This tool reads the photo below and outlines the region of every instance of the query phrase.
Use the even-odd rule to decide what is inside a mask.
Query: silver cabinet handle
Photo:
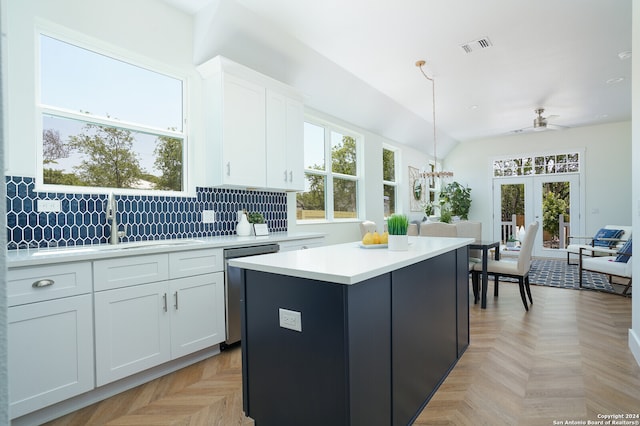
[[[50,279],[42,279],[32,283],[32,287],[35,288],[39,288],[51,286],[55,283],[54,280]]]
[[[164,293],[163,297],[164,307],[163,305],[164,312],[167,312],[167,295],[168,294]]]
[[[293,182],[293,173],[291,170],[289,173],[290,177],[289,175],[289,182]]]
[[[230,162],[228,162],[227,165],[227,176],[230,176]]]
[[[175,310],[178,310],[178,294],[177,290],[174,294],[175,299],[175,303],[174,306]]]
[[[285,169],[284,174],[284,181],[287,182],[287,172]]]

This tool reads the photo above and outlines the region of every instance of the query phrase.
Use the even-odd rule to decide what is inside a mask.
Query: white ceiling
[[[414,64],[419,58],[427,61],[426,71],[436,80],[436,122],[439,129],[455,140],[462,141],[506,134],[532,126],[536,108],[543,107],[550,124],[573,127],[631,119],[631,59],[619,59],[619,52],[631,51],[631,0],[348,0],[235,0],[241,5],[263,18],[417,115],[431,122],[431,87]],[[164,0],[191,14],[220,0]],[[491,41],[492,47],[466,53],[460,45],[486,37]]]

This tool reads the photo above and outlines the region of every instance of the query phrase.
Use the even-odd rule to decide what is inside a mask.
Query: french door
[[[518,229],[526,229],[527,225],[534,221],[540,222],[540,227],[536,236],[532,255],[539,257],[564,257],[569,235],[583,235],[580,211],[580,174],[575,174],[552,174],[535,176],[502,177],[493,179],[494,223],[494,238],[505,244],[508,239],[517,237],[519,233]]]

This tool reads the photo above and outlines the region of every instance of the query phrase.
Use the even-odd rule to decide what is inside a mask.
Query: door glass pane
[[[543,221],[542,225],[543,231],[543,247],[546,249],[560,249],[565,248],[568,243],[570,215],[570,183],[566,181],[559,181],[555,182],[542,182],[542,206]]]
[[[296,213],[297,220],[322,220],[326,219],[325,202],[325,188],[326,184],[325,180],[325,176],[308,173],[305,176],[305,192],[296,194],[297,208],[296,206],[297,215]]]
[[[524,219],[525,205],[525,188],[524,184],[501,184],[501,242],[504,244],[511,237],[516,238],[517,227],[524,226],[525,218]]]
[[[335,178],[334,179],[334,215],[336,219],[357,218],[357,207],[356,203],[357,195],[357,181]]]

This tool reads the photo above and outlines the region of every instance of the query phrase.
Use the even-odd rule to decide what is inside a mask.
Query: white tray
[[[365,249],[374,249],[387,248],[388,246],[388,244],[375,244],[365,245],[361,243],[358,243],[359,247]]]

